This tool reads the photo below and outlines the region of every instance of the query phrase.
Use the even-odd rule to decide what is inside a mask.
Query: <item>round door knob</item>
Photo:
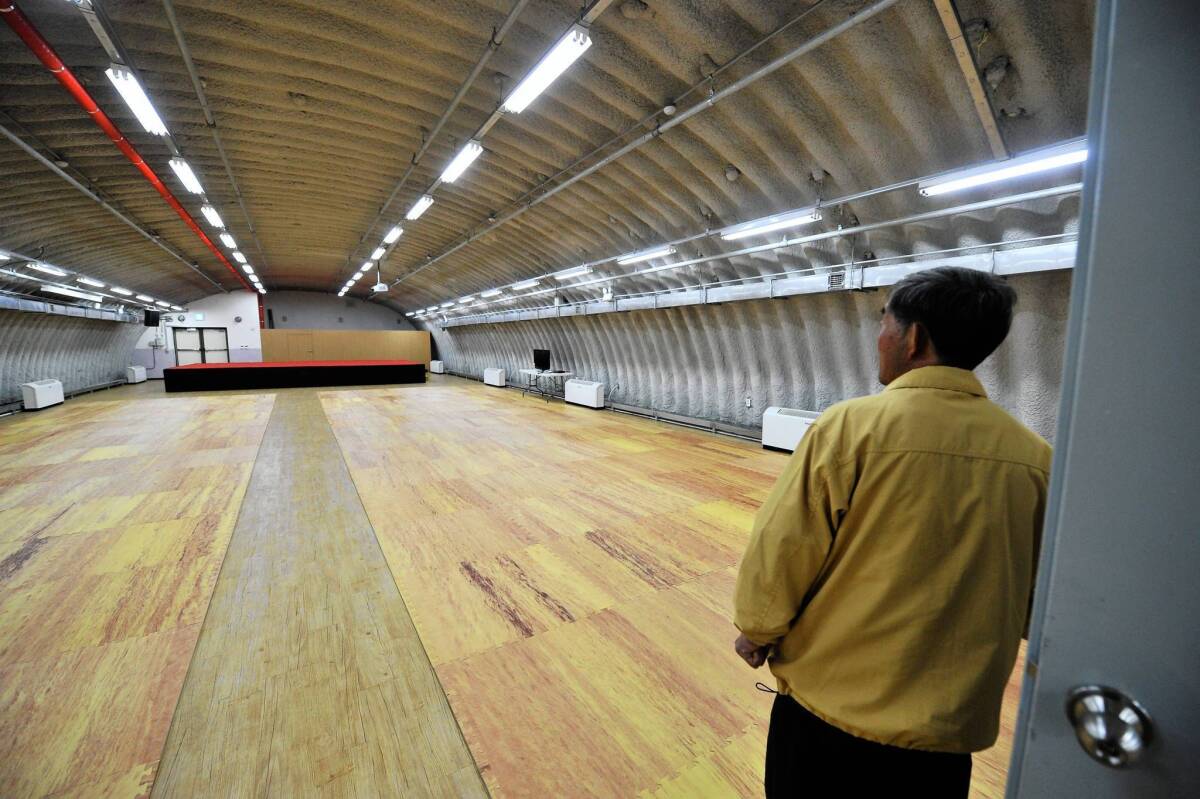
[[[1074,688],[1069,692],[1066,704],[1067,715],[1074,728],[1079,742],[1087,754],[1100,763],[1113,768],[1125,768],[1134,763],[1153,741],[1153,725],[1149,714],[1135,701],[1115,689],[1105,686],[1087,685]]]

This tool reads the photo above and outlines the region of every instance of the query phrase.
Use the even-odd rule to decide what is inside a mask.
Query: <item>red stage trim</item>
[[[352,366],[424,366],[424,362],[417,362],[402,360],[363,360],[359,361],[313,361],[291,362],[244,362],[222,363],[199,363],[170,367],[170,369],[244,368],[297,367],[329,367]]]

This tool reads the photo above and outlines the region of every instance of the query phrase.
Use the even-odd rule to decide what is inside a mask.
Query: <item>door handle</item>
[[[1077,739],[1086,753],[1096,761],[1111,768],[1126,768],[1138,760],[1154,740],[1154,724],[1147,711],[1137,702],[1114,688],[1098,685],[1083,685],[1069,690],[1066,703],[1066,713],[1075,730]]]

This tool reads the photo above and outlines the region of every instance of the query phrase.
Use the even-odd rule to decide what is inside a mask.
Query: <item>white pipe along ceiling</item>
[[[959,257],[1001,259],[1028,307],[1016,348],[1036,331],[1056,336],[1069,276],[1019,275],[1015,264],[1067,264],[1078,211],[1079,160],[951,192],[925,191],[929,178],[994,163],[1018,167],[1047,148],[1077,143],[1084,132],[1093,4],[1000,0],[605,0],[476,0],[364,3],[166,0],[0,0],[29,21],[215,246],[208,248],[57,82],[9,18],[0,31],[0,248],[180,305],[225,289],[301,290],[377,301],[429,330],[450,369],[474,377],[486,366],[516,365],[520,346],[552,339],[581,374],[617,382],[618,348],[647,335],[642,365],[620,378],[635,404],[667,410],[684,406],[689,368],[716,370],[721,359],[772,346],[777,314],[798,313],[783,327],[834,348],[826,365],[838,375],[859,368],[863,356],[842,326],[871,325],[864,276],[879,268]],[[714,399],[694,412],[707,418],[746,423],[745,391],[710,374]],[[168,133],[149,133],[105,73],[118,67],[133,77]],[[834,375],[832,386],[790,401],[818,406],[862,387]],[[747,385],[754,414],[793,382],[790,376],[777,385]],[[819,299],[782,280],[800,280],[842,293]],[[26,295],[29,289],[0,272],[0,292]],[[1033,400],[1001,386],[1018,414]],[[1063,293],[1044,298],[1024,285]],[[632,311],[583,320],[599,310]]]

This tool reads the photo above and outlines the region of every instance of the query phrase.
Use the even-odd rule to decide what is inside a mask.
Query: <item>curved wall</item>
[[[480,378],[485,367],[505,367],[511,383],[519,381],[518,369],[532,366],[532,348],[550,348],[554,366],[607,384],[610,401],[750,427],[760,426],[763,410],[772,404],[819,411],[838,401],[880,390],[876,380],[876,338],[879,314],[886,292],[833,292],[785,298],[567,318],[430,329],[437,354],[452,372]],[[1038,433],[1053,441],[1061,380],[1061,366],[1071,273],[1064,271],[1010,277],[1020,299],[1009,339],[977,370],[991,397]]]
[[[0,405],[21,401],[21,383],[50,378],[59,379],[67,393],[125,379],[125,366],[130,365],[134,346],[145,328],[136,324],[40,313],[0,310]]]

